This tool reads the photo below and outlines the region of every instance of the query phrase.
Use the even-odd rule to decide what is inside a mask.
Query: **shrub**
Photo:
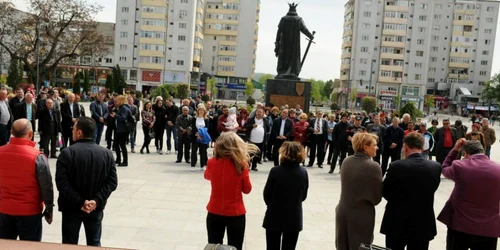
[[[250,105],[255,105],[256,102],[255,99],[253,99],[250,95],[246,101],[247,104]]]
[[[339,110],[339,105],[336,103],[332,103],[330,107],[331,110],[334,111]]]
[[[361,102],[362,108],[362,109],[368,113],[371,113],[376,110],[377,106],[376,105],[377,101],[375,97],[364,97]]]
[[[204,102],[208,102],[210,100],[210,96],[206,94],[201,96],[201,100]]]

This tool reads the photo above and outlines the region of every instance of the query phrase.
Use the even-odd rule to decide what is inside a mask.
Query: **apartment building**
[[[344,104],[352,89],[357,89],[357,96],[354,105],[359,105],[362,97],[369,95],[377,97],[380,107],[386,109],[394,108],[397,97],[401,97],[401,103],[414,102],[422,109],[426,94],[434,94],[437,106],[459,105],[468,101],[479,101],[484,83],[490,79],[499,6],[498,2],[490,1],[442,0],[438,1],[422,0],[389,0],[379,1],[371,0],[355,1],[351,0],[346,3],[342,49],[340,101]]]

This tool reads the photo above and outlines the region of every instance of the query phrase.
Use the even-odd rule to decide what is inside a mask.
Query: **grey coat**
[[[366,154],[358,152],[344,160],[341,167],[341,194],[339,203],[336,209],[336,248],[339,250],[358,250],[361,243],[371,244],[373,240],[373,235],[375,220],[375,206],[380,203],[382,196],[382,172],[379,164],[374,161]]]

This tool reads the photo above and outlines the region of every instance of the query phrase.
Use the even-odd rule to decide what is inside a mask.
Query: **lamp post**
[[[40,42],[41,38],[39,35],[39,25],[37,22],[36,30],[37,28],[36,48],[37,52],[36,61],[37,65],[36,78],[36,90],[37,92],[40,91],[39,81],[40,65],[39,61],[40,53]]]
[[[368,96],[371,96],[372,83],[373,69],[374,59],[371,59],[370,75],[369,84],[369,91]]]

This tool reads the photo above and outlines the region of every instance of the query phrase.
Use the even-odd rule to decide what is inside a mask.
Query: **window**
[[[184,61],[182,60],[177,60],[176,63],[176,65],[181,66],[185,65],[184,64]]]
[[[142,19],[142,25],[153,26],[166,27],[167,25],[166,20],[156,19]]]
[[[435,14],[434,17],[435,20],[440,20],[441,19],[441,15]]]
[[[486,23],[493,23],[493,18],[487,18],[485,19]]]
[[[362,26],[363,29],[369,29],[371,25],[368,23],[363,23]]]
[[[437,57],[431,57],[431,62],[437,62]]]
[[[362,40],[364,41],[368,41],[369,40],[369,36],[362,36]]]
[[[417,44],[422,45],[424,44],[424,39],[417,39]]]
[[[437,52],[438,51],[438,47],[434,46],[432,48],[431,46],[431,50],[434,52]]]
[[[381,76],[384,77],[390,77],[391,75],[391,71],[381,71]]]
[[[140,58],[140,62],[143,63],[160,64],[164,63],[163,62],[163,58],[162,57],[152,56],[141,56]]]
[[[179,17],[182,18],[186,17],[188,13],[187,10],[180,10],[179,13]]]
[[[218,70],[221,71],[231,72],[234,71],[234,66],[218,66]]]
[[[119,59],[120,62],[126,62],[127,60],[127,58],[122,56],[120,56]]]
[[[388,23],[384,23],[384,27],[382,28],[389,30],[405,30],[407,29],[407,25],[405,24],[396,24]]]
[[[440,30],[440,26],[436,25],[434,26],[433,27],[434,32],[435,31],[439,31]]]
[[[164,45],[158,44],[141,44],[140,47],[141,50],[160,51],[164,51]]]
[[[368,47],[361,47],[361,52],[368,52]]]
[[[494,11],[494,7],[487,7],[487,11],[490,12]]]
[[[188,2],[188,0],[181,0],[181,3],[183,3],[187,4]]]
[[[442,4],[435,4],[435,9],[442,9]]]
[[[486,76],[487,75],[487,71],[480,71],[479,75],[482,76]]]
[[[484,66],[488,65],[488,61],[484,60],[482,60],[480,64]]]
[[[127,50],[127,45],[125,44],[120,44],[120,50]]]
[[[424,53],[423,51],[416,51],[416,56],[423,57]]]
[[[420,8],[423,9],[427,9],[428,8],[428,4],[420,4]]]
[[[428,82],[430,83],[434,83],[435,81],[435,79],[433,78],[428,78]]]
[[[367,59],[362,59],[364,58],[360,59],[360,64],[367,64]]]
[[[420,32],[425,32],[425,28],[423,27],[419,27],[418,30]]]
[[[152,13],[165,13],[167,12],[165,7],[151,6],[143,6],[142,9],[143,12]]]
[[[112,63],[112,58],[105,58],[105,62],[108,63]]]
[[[483,86],[485,83],[486,82],[480,81],[478,83],[479,86]],[[484,94],[484,93],[483,92],[483,94]]]
[[[486,34],[492,34],[492,29],[485,29],[484,32]]]
[[[424,64],[420,63],[415,63],[415,68],[422,68],[422,65]]]
[[[122,25],[127,26],[128,24],[128,20],[126,19],[122,19],[121,22]]]
[[[427,19],[426,20],[427,16],[423,15],[420,15],[419,18],[420,21],[426,21]]]
[[[178,37],[178,41],[186,41],[186,36],[182,35],[179,35]]]
[[[180,22],[179,24],[179,28],[184,29],[186,29],[187,25],[186,23]]]
[[[404,86],[402,88],[402,95],[415,96],[419,96],[419,92],[420,87]]]
[[[366,76],[366,71],[364,70],[360,70],[359,73],[360,76]]]
[[[120,32],[120,37],[123,38],[127,38],[128,36],[128,32]]]
[[[482,55],[489,55],[489,51],[485,50],[483,52],[482,50]]]
[[[439,36],[432,36],[433,41],[439,41]]]
[[[141,31],[141,37],[144,38],[149,38],[164,39],[165,35],[165,32],[161,32],[147,31]]]
[[[421,74],[415,74],[414,77],[415,80],[421,80]]]
[[[436,68],[429,68],[429,72],[436,72]]]
[[[129,7],[122,7],[122,12],[124,13],[128,13],[129,11]]]
[[[130,70],[130,80],[137,80],[137,70]]]
[[[487,39],[485,39],[485,45],[490,45],[491,44],[491,40]]]
[[[364,12],[363,16],[364,14],[364,17],[369,17],[367,18],[371,17],[371,12]]]

